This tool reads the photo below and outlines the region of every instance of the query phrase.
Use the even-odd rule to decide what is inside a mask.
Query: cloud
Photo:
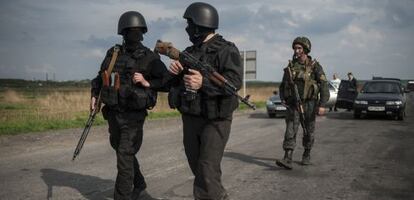
[[[391,1],[387,0],[351,0],[347,1],[331,0],[322,0],[302,1],[298,0],[284,1],[265,0],[261,1],[235,0],[224,1],[210,0],[208,2],[216,7],[220,15],[220,27],[218,32],[237,45],[240,50],[257,50],[258,80],[280,80],[282,69],[292,56],[291,41],[298,35],[308,36],[312,42],[312,55],[320,61],[328,74],[335,72],[342,73],[353,71],[361,78],[370,78],[373,73],[388,74],[403,78],[411,78],[414,71],[411,67],[411,58],[414,52],[414,40],[411,39],[414,34],[414,2],[410,0]],[[185,29],[186,23],[182,16],[186,7],[194,1],[188,0],[183,1],[121,0],[62,1],[40,0],[35,1],[22,0],[0,2],[0,43],[1,72],[0,77],[37,79],[44,78],[45,70],[50,74],[55,73],[59,80],[94,78],[107,49],[117,43],[122,43],[122,38],[116,33],[119,15],[128,10],[137,10],[145,16],[149,31],[144,36],[144,44],[152,49],[157,38],[170,41],[179,49],[183,49],[190,44]],[[167,66],[169,61],[165,59]]]

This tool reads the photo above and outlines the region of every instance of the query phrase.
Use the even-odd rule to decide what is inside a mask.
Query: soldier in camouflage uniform
[[[314,141],[315,119],[316,114],[323,115],[325,111],[324,107],[329,98],[329,91],[326,77],[322,67],[316,60],[313,60],[309,54],[311,50],[311,44],[308,38],[304,37],[298,37],[293,41],[292,46],[294,53],[293,60],[289,62],[288,66],[292,73],[292,78],[298,89],[299,95],[303,104],[305,120],[305,125],[308,130],[308,134],[303,136],[303,140],[302,141],[304,149],[302,160],[303,165],[310,165],[310,154]],[[300,123],[300,117],[293,100],[294,90],[288,83],[287,74],[284,74],[282,82],[280,86],[280,97],[283,103],[288,104],[288,109],[286,119],[286,129],[283,144],[283,148],[285,152],[284,158],[276,161],[276,164],[287,169],[292,169],[292,156],[296,143],[296,137]]]

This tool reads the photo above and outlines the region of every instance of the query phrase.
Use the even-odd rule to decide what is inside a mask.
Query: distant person
[[[357,81],[353,75],[352,72],[350,72],[347,74],[348,78],[349,83],[350,82],[348,91],[349,90],[351,92],[353,92],[354,100],[357,94]],[[348,108],[347,111],[351,111],[351,108]]]
[[[108,50],[104,59],[97,77],[92,80],[91,99],[91,110],[95,109],[95,105],[99,95],[101,95],[102,100],[105,105],[102,110],[103,117],[108,121],[110,137],[109,136],[111,146],[116,152],[117,164],[116,166],[118,171],[115,183],[114,194],[114,200],[123,200],[138,199],[147,186],[143,175],[140,170],[140,166],[136,156],[141,146],[143,139],[143,126],[147,113],[147,109],[151,109],[155,105],[156,99],[156,91],[163,89],[163,77],[168,76],[168,71],[158,55],[153,52],[142,44],[143,36],[147,31],[147,26],[144,17],[138,12],[132,10],[121,15],[118,24],[118,34],[123,36],[123,41],[122,45],[116,45]]]
[[[339,79],[337,74],[335,73],[333,74],[333,78],[331,81],[330,79],[330,83],[337,89],[339,89],[339,86],[341,82],[341,79]]]
[[[314,141],[315,122],[316,114],[323,115],[325,111],[325,104],[329,99],[329,90],[327,80],[325,74],[321,65],[309,55],[311,48],[311,43],[309,39],[305,37],[298,37],[292,42],[292,47],[294,54],[293,58],[285,69],[289,69],[291,72],[293,84],[297,87],[300,98],[303,104],[305,123],[308,133],[303,135],[302,143],[304,148],[304,151],[302,157],[302,165],[310,165],[310,154]],[[295,93],[294,86],[289,83],[288,74],[284,73],[279,93],[283,104],[287,104],[288,106],[287,115],[285,120],[286,124],[285,134],[283,144],[283,148],[285,152],[284,158],[276,161],[276,164],[287,169],[292,169],[292,157],[296,144],[296,137],[300,123],[300,118],[298,109],[295,102]]]
[[[348,81],[350,81],[350,88],[356,89],[355,90],[356,93],[357,89],[357,81],[353,75],[352,72],[350,72],[346,75],[348,76]]]
[[[334,79],[330,80],[330,82],[334,88],[338,91],[339,90],[339,86],[341,82],[341,79],[339,79],[337,74],[335,73],[333,74],[333,78]],[[336,113],[337,109],[336,104],[335,104],[333,109]],[[332,107],[330,107],[329,109],[330,113],[332,111]]]

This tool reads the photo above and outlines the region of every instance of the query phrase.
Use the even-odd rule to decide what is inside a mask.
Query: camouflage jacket
[[[327,80],[325,74],[321,65],[315,60],[314,61],[309,55],[308,58],[303,64],[298,61],[300,60],[294,59],[293,61],[289,61],[288,67],[290,67],[292,73],[292,77],[294,82],[298,87],[298,91],[302,101],[311,100],[317,100],[319,106],[323,107],[329,99],[329,90]],[[294,94],[293,89],[288,83],[287,76],[285,73],[283,76],[282,82],[279,88],[280,92],[280,98],[290,104]]]

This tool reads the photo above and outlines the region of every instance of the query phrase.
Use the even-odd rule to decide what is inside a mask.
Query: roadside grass
[[[39,132],[50,130],[73,128],[79,128],[84,126],[88,117],[88,109],[90,98],[89,88],[50,88],[41,91],[9,89],[4,90],[0,90],[0,135],[10,135],[22,133]],[[158,99],[157,105],[154,109],[149,111],[148,119],[153,119],[173,117],[179,117],[179,111],[170,109],[168,105],[167,93],[160,93]],[[276,88],[267,86],[265,87],[262,86],[258,87],[252,87],[247,89],[246,94],[250,94],[250,100],[256,104],[257,108],[261,108],[265,107],[265,102]],[[94,125],[102,125],[107,123],[99,113],[96,119]],[[238,110],[245,110],[250,109],[241,102]]]

